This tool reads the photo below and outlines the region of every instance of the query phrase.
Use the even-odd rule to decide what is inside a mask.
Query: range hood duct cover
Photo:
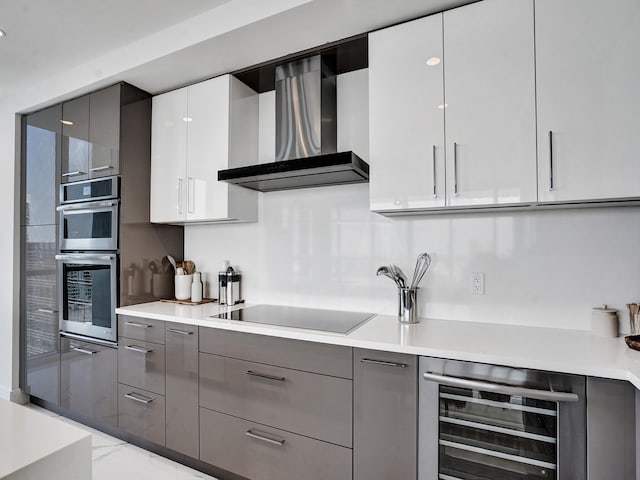
[[[275,70],[276,114],[276,162],[218,171],[218,180],[265,192],[278,190],[368,182],[369,165],[352,152],[337,153],[337,117],[335,55],[317,55],[277,66]]]

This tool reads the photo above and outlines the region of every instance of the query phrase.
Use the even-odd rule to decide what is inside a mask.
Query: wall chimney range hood
[[[291,189],[368,182],[370,166],[353,152],[337,152],[336,90],[335,55],[316,55],[275,66],[276,125],[276,158],[275,162],[218,171],[218,180],[264,192]]]

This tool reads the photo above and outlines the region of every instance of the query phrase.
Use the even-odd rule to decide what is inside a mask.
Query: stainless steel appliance
[[[585,377],[460,361],[421,357],[420,362],[419,480],[580,480],[586,478],[586,426]]]
[[[119,176],[97,179],[60,185],[60,200],[61,204],[57,209],[59,213],[59,238],[61,251],[95,250],[114,251],[118,249],[119,203]]]
[[[115,310],[117,306],[118,255],[114,253],[64,253],[55,256],[58,263],[59,304],[60,328],[62,332],[91,337],[113,342],[117,340],[117,324]]]

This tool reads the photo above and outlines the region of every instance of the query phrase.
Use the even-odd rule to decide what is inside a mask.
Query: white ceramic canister
[[[599,336],[613,338],[618,336],[618,318],[616,309],[607,308],[607,304],[602,307],[596,307],[592,309],[591,329],[592,333]]]
[[[175,298],[178,300],[189,300],[191,297],[191,289],[192,285],[193,275],[174,275],[175,287]]]

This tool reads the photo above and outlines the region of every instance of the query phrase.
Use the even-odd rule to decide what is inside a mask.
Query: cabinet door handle
[[[433,198],[437,198],[436,176],[436,145],[432,145],[432,155],[433,185]]]
[[[194,179],[191,177],[187,177],[187,212],[189,213],[193,213],[194,205]]]
[[[372,359],[368,358],[362,358],[360,363],[369,363],[379,365],[394,367],[402,368],[406,368],[407,364],[403,363],[393,362],[381,360]]]
[[[86,349],[79,347],[72,347],[72,351],[73,350],[77,352],[89,355],[94,355],[98,353],[97,351],[94,351]]]
[[[549,180],[549,191],[554,191],[553,163],[553,133],[551,130],[548,132],[549,154],[549,165],[550,169]]]
[[[454,188],[454,197],[458,197],[458,171],[457,173],[458,167],[457,148],[457,144],[455,141],[453,144],[453,166]]]
[[[58,312],[58,310],[46,309],[38,308],[37,311],[41,313],[53,314],[57,314]]]
[[[90,172],[96,172],[111,169],[115,168],[114,167],[110,165],[107,165],[103,166],[90,168]]]
[[[177,193],[177,201],[176,206],[177,212],[180,216],[183,213],[182,208],[182,189],[183,179],[179,176],[177,179],[177,187],[176,185]]]
[[[145,349],[145,348],[133,345],[128,345],[124,347],[126,348],[125,349],[140,353],[147,355],[147,354],[152,353],[153,349]]]
[[[151,403],[153,400],[153,398],[148,397],[138,394],[134,392],[132,392],[124,395],[125,397],[140,403],[147,404]]]
[[[188,335],[192,335],[193,333],[192,331],[188,331],[170,328],[167,328],[166,331],[168,332],[186,336]]]
[[[253,438],[272,444],[280,446],[284,446],[285,440],[283,439],[271,438],[262,434],[263,435],[254,432],[258,432],[251,429],[247,431],[246,430],[245,435],[246,435],[252,438]]]
[[[251,370],[247,370],[246,373],[248,375],[276,381],[283,382],[287,379],[285,377],[277,376],[266,374],[255,372]]]
[[[62,174],[62,177],[70,177],[82,175],[86,174],[86,172],[80,171],[73,171],[71,172],[67,172]]]
[[[125,321],[125,325],[137,328],[151,328],[152,326],[153,325],[139,323],[135,322]]]

